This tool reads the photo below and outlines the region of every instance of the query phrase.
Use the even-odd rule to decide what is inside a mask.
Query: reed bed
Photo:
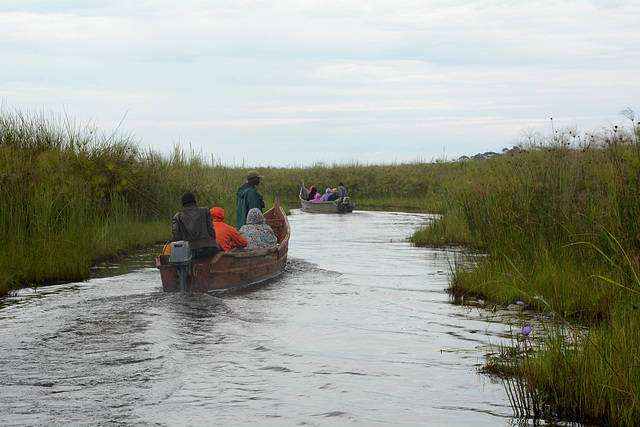
[[[567,129],[525,144],[513,153],[471,163],[450,195],[449,208],[428,232],[415,233],[414,242],[437,245],[440,233],[457,235],[461,229],[469,233],[462,240],[468,245],[482,249],[483,256],[471,256],[473,268],[458,268],[453,274],[451,288],[456,295],[474,295],[501,305],[522,303],[533,317],[555,315],[554,320],[571,333],[561,334],[556,328],[532,327],[541,342],[529,346],[528,352],[514,351],[518,355],[502,366],[508,372],[520,372],[511,383],[517,413],[535,418],[545,412],[568,418],[619,425],[637,425],[640,421],[640,290],[639,270],[640,256],[640,155],[638,122],[634,121],[632,112],[626,111],[630,126],[585,133]],[[516,340],[515,349],[522,349],[522,343]]]
[[[171,234],[171,216],[180,209],[180,195],[188,190],[194,192],[202,204],[224,206],[228,212],[235,211],[235,199],[230,197],[231,189],[243,180],[241,170],[235,172],[195,153],[186,153],[177,149],[165,159],[152,151],[143,151],[131,136],[115,132],[108,134],[91,125],[81,125],[64,115],[2,111],[0,115],[0,190],[2,205],[0,212],[0,295],[21,287],[87,279],[91,264],[155,243],[169,241]]]
[[[532,322],[526,342],[520,334],[499,364],[505,372],[519,372],[510,383],[516,414],[535,417],[545,412],[565,417],[623,425],[636,425],[640,420],[640,313],[640,198],[640,133],[632,111],[625,111],[631,126],[584,133],[574,129],[553,131],[550,136],[528,135],[513,149],[489,158],[382,165],[351,163],[284,168],[230,168],[208,155],[176,148],[168,157],[140,148],[132,136],[104,132],[90,125],[79,125],[66,116],[0,111],[0,295],[25,286],[86,279],[91,264],[138,248],[170,240],[172,215],[180,209],[180,195],[188,190],[195,194],[199,205],[224,207],[229,225],[235,223],[235,195],[248,169],[259,169],[264,178],[260,188],[268,207],[278,199],[284,206],[299,207],[298,196],[301,182],[323,189],[344,182],[357,207],[418,209],[439,215],[435,221],[412,237],[415,244],[441,245],[462,244],[480,251],[469,251],[470,263],[458,263],[452,273],[451,289],[454,294],[481,296],[495,306],[520,302],[530,315],[545,316],[545,322]]]

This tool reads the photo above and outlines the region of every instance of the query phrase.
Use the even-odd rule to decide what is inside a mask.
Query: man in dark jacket
[[[262,177],[257,171],[252,170],[247,173],[247,181],[238,189],[237,194],[236,228],[239,230],[246,222],[247,215],[250,209],[257,208],[262,212],[265,205],[262,195],[258,192],[256,187],[258,186]]]
[[[183,209],[174,215],[172,226],[172,241],[187,240],[195,258],[201,258],[214,255],[221,250],[216,241],[216,236],[211,214],[208,208],[204,207],[198,207],[193,193],[185,193],[182,198]]]

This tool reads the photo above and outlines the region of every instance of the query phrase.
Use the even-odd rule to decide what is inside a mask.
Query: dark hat
[[[190,204],[194,204],[196,203],[195,196],[191,193],[184,193],[182,197],[182,205],[184,206]]]
[[[247,179],[254,178],[262,178],[262,176],[257,172],[259,171],[253,170],[249,170],[251,171],[247,172]]]

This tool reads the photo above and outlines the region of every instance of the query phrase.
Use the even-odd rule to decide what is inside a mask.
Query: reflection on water
[[[348,215],[310,214],[295,210],[290,217],[292,229],[289,264],[284,274],[271,282],[232,292],[213,294],[163,294],[152,251],[99,271],[88,282],[22,291],[0,309],[0,376],[2,383],[0,418],[3,425],[248,425],[512,425],[514,421],[502,384],[476,372],[488,347],[499,342],[506,326],[498,322],[486,322],[479,311],[452,304],[446,290],[449,267],[456,257],[456,252],[412,247],[405,239],[428,219],[428,215],[358,211]],[[127,271],[114,277],[110,271]]]

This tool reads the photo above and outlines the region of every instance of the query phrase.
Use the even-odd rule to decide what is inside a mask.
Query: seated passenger
[[[225,210],[219,207],[215,207],[210,210],[216,235],[216,241],[221,245],[225,252],[230,252],[235,248],[245,248],[248,243],[244,237],[232,226],[225,223]]]
[[[191,193],[185,193],[182,197],[182,201],[183,209],[174,215],[172,222],[172,242],[184,240],[188,241],[193,254],[194,258],[203,258],[215,255],[222,249],[216,241],[216,235],[209,209],[205,207],[200,207],[196,205],[195,196]]]
[[[308,200],[311,202],[322,202],[322,197],[320,193],[316,193],[314,199]]]
[[[273,230],[270,226],[265,223],[264,215],[256,208],[252,208],[247,215],[247,223],[238,230],[242,236],[246,239],[248,243],[245,249],[256,249],[272,247],[277,244],[277,239]]]
[[[332,191],[332,193],[327,199],[328,201],[332,201],[337,200],[339,199],[338,192],[337,188],[334,188],[330,191]]]
[[[316,190],[315,186],[311,186],[309,190],[309,195],[308,193],[307,201],[311,201],[314,200],[316,193],[317,195],[317,188]]]
[[[332,192],[330,188],[326,188],[325,193],[322,197],[322,201],[328,201],[328,197],[332,194]]]

